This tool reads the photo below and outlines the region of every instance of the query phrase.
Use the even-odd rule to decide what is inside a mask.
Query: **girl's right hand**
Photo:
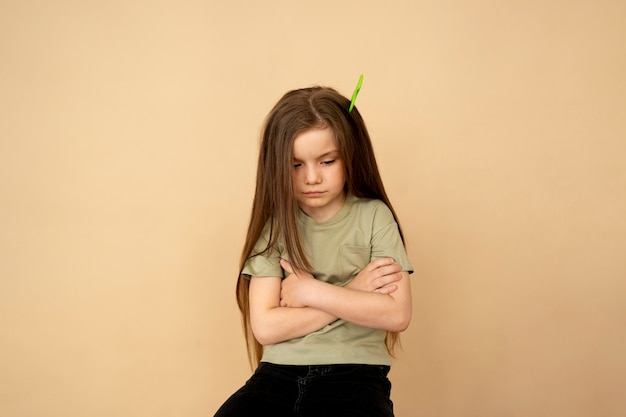
[[[380,258],[372,261],[351,281],[344,287],[366,292],[373,292],[383,294],[390,294],[396,291],[398,287],[395,283],[402,279],[402,269],[401,265],[395,263],[394,258]]]

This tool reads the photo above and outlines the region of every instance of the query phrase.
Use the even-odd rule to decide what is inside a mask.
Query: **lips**
[[[309,192],[304,192],[303,194],[309,197],[314,197],[323,195],[325,193],[322,191],[307,191]]]

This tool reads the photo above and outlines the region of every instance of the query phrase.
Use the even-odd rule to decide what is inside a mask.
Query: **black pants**
[[[393,405],[390,399],[391,385],[387,377],[389,366],[365,365],[326,365],[298,366],[261,363],[253,375],[244,386],[232,395],[216,413],[215,417],[237,417],[260,416],[287,417],[393,417]]]

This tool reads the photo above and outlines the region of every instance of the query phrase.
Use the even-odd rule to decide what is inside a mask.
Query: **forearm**
[[[317,309],[350,322],[366,327],[400,332],[405,330],[410,322],[411,314],[411,300],[408,274],[403,272],[404,276],[401,281],[400,289],[392,294],[382,294],[370,292],[365,292],[332,285],[319,281],[310,281],[305,302],[307,306]]]
[[[257,315],[252,318],[252,328],[255,336],[262,345],[274,344],[304,336],[316,331],[337,320],[337,317],[329,313],[310,307],[299,308],[281,307],[278,306],[268,309],[261,315]]]
[[[252,277],[250,284],[250,296],[249,300],[252,331],[257,341],[263,345],[273,344],[304,336],[320,329],[336,320],[338,318],[330,313],[310,307],[296,308],[280,306],[280,297],[281,277]]]

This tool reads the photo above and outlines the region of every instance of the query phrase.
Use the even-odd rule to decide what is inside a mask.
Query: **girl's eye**
[[[334,160],[326,160],[328,161],[323,161],[322,164],[325,165],[330,165],[334,163],[336,161]]]
[[[293,166],[295,168],[297,168],[301,166],[301,164],[299,163],[294,163]]]

